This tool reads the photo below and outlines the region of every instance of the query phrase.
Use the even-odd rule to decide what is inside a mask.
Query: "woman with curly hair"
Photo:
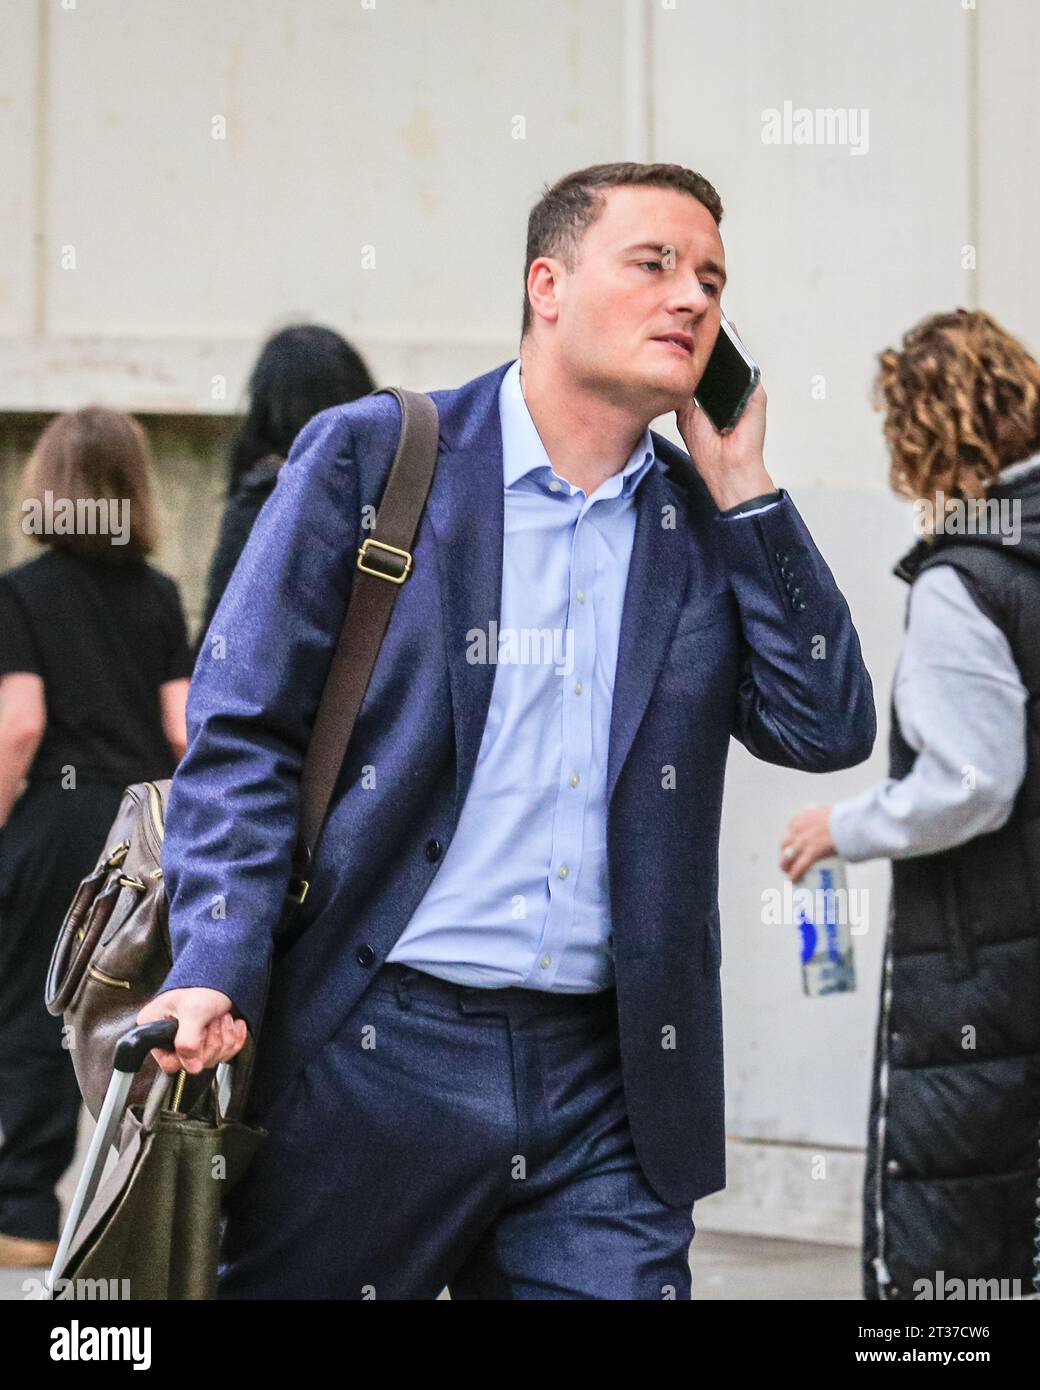
[[[889,778],[837,805],[804,808],[793,817],[781,841],[781,868],[796,880],[820,857],[836,852],[848,860],[892,859],[892,883],[873,1071],[864,1196],[864,1288],[867,1299],[1022,1296],[1031,1290],[1040,1115],[1040,527],[1040,365],[987,313],[962,310],[928,317],[905,335],[901,349],[881,352],[874,405],[884,411],[893,490],[913,500],[922,538],[894,569],[911,586],[904,643],[893,690]]]

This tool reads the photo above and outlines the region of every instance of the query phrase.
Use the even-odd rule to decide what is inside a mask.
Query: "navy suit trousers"
[[[643,1177],[630,1135],[621,1075],[615,990],[579,995],[457,986],[397,963],[384,967],[331,1040],[306,1063],[261,1119],[270,1134],[226,1203],[218,1298],[434,1299],[447,1287],[453,1299],[691,1299],[689,1249],[694,1233],[692,1209],[664,1205]]]

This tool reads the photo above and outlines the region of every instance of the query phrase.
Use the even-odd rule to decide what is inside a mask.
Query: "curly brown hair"
[[[884,432],[891,456],[890,483],[896,493],[916,500],[941,489],[951,496],[980,497],[1002,469],[1040,449],[1040,366],[1018,341],[982,310],[959,309],[926,317],[904,335],[901,351],[889,348],[877,354],[880,367],[874,386],[874,408],[885,411]]]

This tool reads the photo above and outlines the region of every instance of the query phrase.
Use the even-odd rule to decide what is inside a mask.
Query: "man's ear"
[[[566,274],[566,268],[559,258],[548,256],[537,257],[532,264],[528,278],[528,295],[532,313],[555,323],[559,313],[559,300]],[[542,308],[538,309],[535,302],[536,293],[542,300]],[[537,284],[540,288],[535,290]]]

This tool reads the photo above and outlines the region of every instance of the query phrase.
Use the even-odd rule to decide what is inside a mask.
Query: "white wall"
[[[430,388],[465,379],[513,354],[518,343],[526,214],[545,181],[619,147],[625,123],[624,107],[603,95],[622,88],[623,7],[600,0],[533,0],[507,7],[457,0],[293,0],[179,0],[79,0],[68,11],[56,0],[1,0],[0,13],[13,41],[0,46],[0,111],[11,122],[6,186],[18,190],[12,217],[3,220],[0,247],[0,409],[67,408],[92,391],[134,409],[224,412],[237,403],[259,337],[289,318],[318,318],[357,339],[379,375]],[[212,377],[227,378],[228,399],[213,399]],[[75,248],[76,269],[62,268],[62,247]],[[213,139],[213,119],[224,118],[227,139]]]
[[[820,779],[763,767],[735,748],[729,774],[722,873],[728,1124],[734,1141],[730,1191],[704,1205],[703,1222],[855,1239],[857,1188],[887,892],[886,865],[853,866],[850,882],[871,892],[871,930],[856,942],[862,988],[851,998],[803,999],[794,931],[761,925],[762,890],[779,885],[777,838],[796,807],[853,793],[884,774],[888,692],[898,649],[905,589],[888,571],[911,539],[907,509],[888,494],[880,421],[869,400],[876,353],[928,311],[981,303],[1033,347],[1040,347],[1040,289],[1032,266],[1040,199],[1034,169],[1040,12],[1026,0],[966,7],[961,0],[673,0],[535,0],[504,6],[465,0],[222,0],[133,0],[3,0],[0,54],[0,170],[8,214],[0,222],[0,410],[63,409],[93,396],[133,410],[220,413],[236,408],[259,338],[290,318],[318,318],[357,342],[378,378],[425,389],[459,383],[516,353],[526,215],[544,185],[570,169],[612,158],[676,160],[702,171],[720,188],[730,281],[724,304],[762,364],[770,403],[766,461],[805,515],[850,601],[875,681],[882,731],[868,767]],[[842,146],[763,144],[763,111],[793,106],[868,109],[869,149],[861,156]],[[813,1181],[808,1164],[819,1153],[830,1155],[832,1182]],[[964,269],[964,246],[974,246],[978,268]],[[228,138],[211,138],[221,116]]]
[[[654,11],[654,155],[694,165],[719,186],[725,209],[722,226],[730,278],[723,304],[759,357],[770,399],[766,457],[775,478],[789,488],[850,601],[874,679],[881,722],[877,751],[868,767],[821,778],[762,766],[736,748],[730,768],[724,825],[722,882],[728,1131],[772,1145],[749,1169],[742,1150],[732,1152],[730,1188],[701,1209],[709,1223],[789,1231],[857,1237],[858,1171],[841,1153],[863,1145],[887,891],[886,864],[850,867],[849,885],[869,890],[870,930],[855,941],[860,989],[852,996],[808,1000],[801,991],[796,928],[762,925],[763,892],[784,884],[777,864],[779,835],[797,807],[850,795],[884,773],[888,686],[896,654],[904,586],[887,573],[906,540],[904,513],[885,489],[885,451],[869,391],[876,353],[922,315],[943,305],[970,302],[971,282],[961,267],[961,246],[968,238],[968,132],[964,100],[971,17],[941,0],[909,6],[893,0],[868,5],[770,4],[733,0],[725,6],[685,5]],[[845,145],[765,144],[763,111],[791,107],[868,110],[864,155]],[[813,1177],[819,1154],[826,1155],[825,1179]],[[715,79],[696,80],[708,65]]]

